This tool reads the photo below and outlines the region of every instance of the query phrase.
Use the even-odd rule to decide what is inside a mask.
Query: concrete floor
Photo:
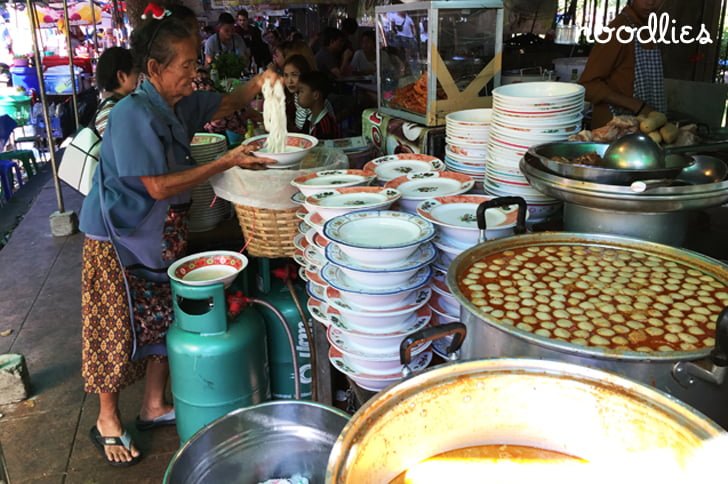
[[[13,199],[14,206],[6,205],[0,211],[7,214],[23,211],[22,203],[31,203],[33,192],[39,195],[0,253],[0,332],[12,328],[12,334],[0,338],[0,353],[19,353],[25,356],[32,385],[32,398],[18,404],[0,406],[0,441],[12,483],[107,483],[114,482],[159,483],[179,442],[173,426],[139,433],[133,425],[142,393],[142,384],[137,384],[122,393],[121,405],[124,422],[145,456],[141,463],[129,468],[114,468],[104,463],[87,434],[95,421],[98,408],[98,399],[83,392],[80,370],[80,266],[83,235],[79,234],[63,238],[53,238],[50,232],[49,215],[58,208],[52,182],[41,184],[41,173],[35,186],[26,186]],[[79,211],[82,197],[67,187],[63,191],[67,210]],[[4,220],[0,216],[0,225],[12,223],[14,214]]]

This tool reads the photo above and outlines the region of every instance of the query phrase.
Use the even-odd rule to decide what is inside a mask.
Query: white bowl
[[[456,195],[458,196],[440,197],[421,202],[417,208],[418,215],[430,221],[438,227],[440,236],[457,242],[466,246],[472,246],[478,243],[480,231],[477,225],[476,214],[479,205],[496,197],[484,195]],[[512,235],[517,222],[518,210],[517,206],[512,206],[507,209],[497,208],[486,210],[486,238],[490,240]]]
[[[353,282],[365,287],[384,289],[399,287],[408,280],[421,268],[433,262],[437,255],[437,251],[432,244],[423,244],[408,258],[403,260],[401,264],[385,268],[373,268],[359,264],[345,255],[338,244],[333,243],[328,245],[325,251],[326,259],[332,264],[339,268],[341,272]]]
[[[430,321],[432,312],[429,306],[423,306],[417,311],[409,314],[389,326],[389,331],[376,333],[370,332],[364,327],[355,327],[348,316],[341,315],[335,310],[329,307],[327,315],[332,327],[336,328],[344,334],[351,348],[373,354],[384,354],[393,352],[398,350],[402,340],[411,334],[424,328]]]
[[[329,350],[329,359],[333,367],[346,375],[350,378],[360,387],[367,390],[378,392],[400,381],[403,377],[401,372],[397,372],[385,375],[379,374],[374,374],[358,371],[347,364],[339,350],[332,346]],[[427,350],[421,353],[415,358],[409,366],[413,372],[418,372],[426,368],[430,363],[432,359],[432,351]]]
[[[365,310],[356,309],[342,302],[340,298],[329,298],[329,307],[337,311],[341,317],[351,329],[361,331],[372,334],[378,334],[390,332],[394,329],[398,328],[401,323],[419,311],[429,300],[432,295],[432,288],[424,288],[418,292],[418,297],[413,303],[391,311]]]
[[[429,155],[409,153],[402,153],[380,157],[370,161],[364,166],[364,170],[373,171],[376,175],[379,182],[384,183],[390,180],[406,174],[418,173],[432,171],[441,171],[445,169],[444,163],[439,159]]]
[[[398,294],[402,292],[417,289],[427,284],[432,274],[432,270],[428,265],[421,268],[412,276],[407,280],[394,287],[379,288],[366,286],[350,279],[347,275],[342,272],[340,268],[332,264],[326,264],[320,271],[320,277],[327,284],[343,293],[353,293],[373,295],[377,295]]]
[[[319,192],[334,189],[356,186],[368,185],[374,180],[375,175],[369,171],[349,169],[350,170],[324,170],[298,177],[291,181],[291,185],[299,189],[305,196],[309,196]]]
[[[446,116],[446,123],[448,127],[453,126],[458,126],[466,128],[474,128],[482,126],[486,126],[490,124],[492,116],[492,109],[471,109],[452,112]]]
[[[265,134],[249,138],[243,141],[242,145],[249,145],[253,147],[255,156],[270,158],[277,161],[277,165],[272,165],[271,167],[287,168],[292,167],[299,163],[319,142],[317,138],[308,135],[297,133],[289,133],[286,142],[286,153],[269,153],[265,147],[265,143],[269,135]]]
[[[231,251],[209,251],[190,255],[176,261],[168,268],[167,273],[170,279],[182,284],[192,286],[205,286],[222,283],[225,288],[229,287],[235,279],[248,265],[248,259],[240,253]]]
[[[398,351],[382,354],[372,353],[360,350],[350,345],[345,334],[333,326],[329,326],[327,330],[327,338],[332,347],[336,348],[342,355],[345,362],[358,372],[384,375],[402,372],[403,366],[400,362],[400,356]],[[427,342],[412,349],[411,354],[413,358],[425,351],[431,346],[431,342]]]
[[[500,99],[527,104],[543,102],[547,100],[550,102],[557,102],[560,100],[566,100],[585,95],[585,91],[584,87],[576,83],[556,82],[531,82],[512,84],[498,87],[493,90],[494,99]]]
[[[378,310],[396,309],[403,306],[413,294],[422,289],[428,283],[426,282],[418,288],[413,288],[381,294],[368,294],[359,292],[345,291],[341,291],[332,287],[327,287],[327,298],[338,297],[343,301],[353,306],[361,308],[372,308]]]
[[[360,265],[376,268],[394,265],[399,263],[413,254],[420,245],[432,239],[435,235],[435,230],[432,224],[415,215],[391,211],[368,211],[366,212],[356,212],[334,218],[328,221],[324,227],[325,236],[333,242],[338,244],[344,253]]]
[[[385,210],[401,197],[399,191],[383,187],[351,187],[329,190],[317,193],[307,197],[304,204],[309,212],[318,213],[323,219],[327,221],[335,217],[357,211],[381,209]]]

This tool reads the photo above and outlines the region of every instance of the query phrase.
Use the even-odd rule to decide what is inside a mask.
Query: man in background
[[[237,11],[235,31],[245,41],[246,45],[250,48],[253,60],[258,68],[262,67],[265,68],[272,60],[271,52],[267,44],[263,41],[261,32],[256,26],[251,24],[249,18],[249,13],[244,9]]]

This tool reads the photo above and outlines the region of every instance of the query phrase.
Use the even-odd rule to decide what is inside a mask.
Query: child
[[[305,57],[301,55],[293,55],[286,59],[283,68],[283,74],[284,84],[286,88],[286,104],[287,126],[289,132],[302,132],[303,126],[306,119],[310,113],[309,109],[305,109],[300,106],[297,99],[298,95],[299,81],[301,75],[309,73],[311,69]]]
[[[329,80],[326,74],[316,71],[301,75],[299,79],[298,90],[298,101],[300,106],[311,111],[304,124],[302,132],[307,133],[320,139],[330,139],[341,138],[340,129],[332,110],[328,107],[326,102],[329,91]]]

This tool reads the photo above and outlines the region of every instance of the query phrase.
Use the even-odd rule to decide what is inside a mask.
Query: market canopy
[[[90,2],[69,2],[68,9],[69,11],[70,25],[75,26],[91,25],[95,22],[97,24],[102,22],[102,17],[103,13],[101,7],[95,4],[92,10]],[[58,22],[64,20],[63,4],[54,2],[47,5],[35,5],[40,27],[45,28],[58,27]]]

